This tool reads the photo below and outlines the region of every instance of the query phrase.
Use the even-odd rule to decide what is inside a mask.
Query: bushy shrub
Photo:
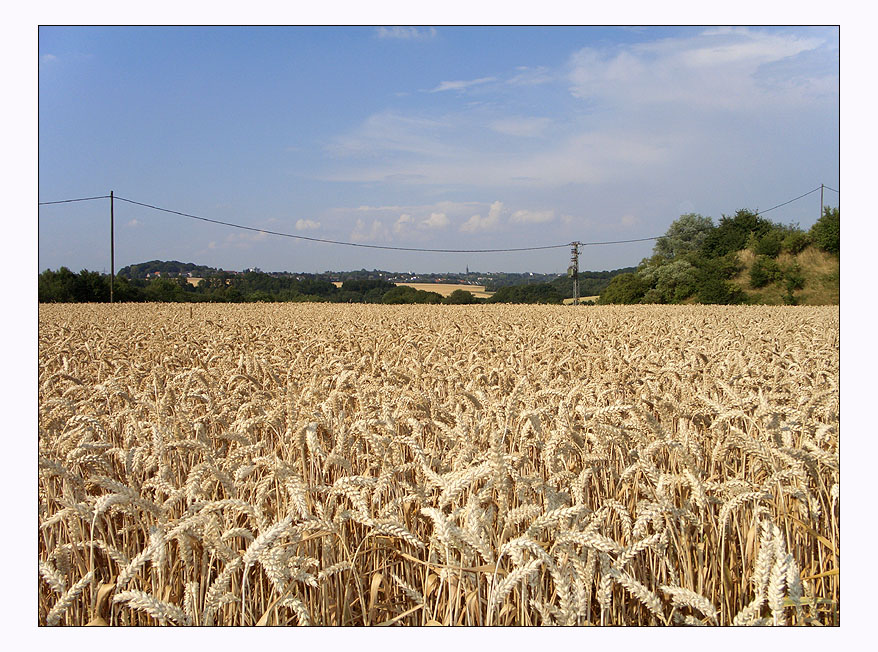
[[[747,209],[737,210],[734,216],[723,216],[718,226],[709,232],[705,238],[700,251],[703,256],[709,258],[718,258],[738,251],[746,247],[751,234],[754,234],[757,241],[772,229],[772,222]]]
[[[783,273],[777,261],[767,256],[760,256],[755,261],[750,271],[750,285],[754,288],[761,288],[771,283],[781,280]]]
[[[538,284],[519,285],[503,287],[488,299],[488,303],[519,303],[532,304],[536,303],[555,304],[561,304],[563,300],[562,296],[554,285],[547,283],[536,283]]]
[[[476,303],[476,298],[471,292],[461,289],[456,289],[442,301],[446,304],[471,304]]]
[[[701,303],[708,304],[737,304],[744,303],[746,297],[741,290],[729,282],[717,277],[710,277],[705,279],[699,284],[696,296]]]
[[[775,258],[780,254],[782,247],[785,234],[781,229],[772,229],[759,238],[753,251],[758,255]]]
[[[640,302],[649,288],[648,284],[636,273],[625,273],[614,277],[601,295],[598,302],[600,304],[635,304]]]
[[[788,234],[784,239],[782,245],[783,250],[793,255],[797,255],[811,244],[811,238],[809,234],[803,231],[796,231]]]
[[[385,304],[437,304],[442,302],[442,296],[435,292],[429,292],[417,289],[407,286],[400,285],[386,292],[383,297],[382,302]]]
[[[783,275],[786,287],[789,293],[803,288],[805,283],[805,279],[802,273],[801,268],[798,263],[794,262],[784,270]]]
[[[810,231],[811,237],[814,243],[821,249],[829,253],[837,255],[840,253],[840,212],[838,208],[825,207],[823,214],[819,220],[813,225]]]

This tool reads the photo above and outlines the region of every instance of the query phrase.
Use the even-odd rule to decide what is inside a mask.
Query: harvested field
[[[444,283],[395,283],[399,286],[407,286],[419,290],[438,293],[444,297],[448,296],[456,290],[463,290],[471,293],[478,298],[487,298],[493,295],[493,292],[487,292],[484,285],[472,285]],[[334,282],[335,287],[342,287],[342,282]]]
[[[550,624],[649,625],[838,624],[840,611],[839,540],[839,316],[837,307],[592,306],[391,306],[322,304],[42,305],[39,312],[39,623],[43,625],[426,625],[537,625]]]

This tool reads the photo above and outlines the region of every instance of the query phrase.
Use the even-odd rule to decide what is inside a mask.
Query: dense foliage
[[[506,273],[504,274],[494,274],[492,278],[484,283],[487,292],[495,292],[504,287],[528,285],[536,285],[549,283],[553,285],[562,298],[573,298],[573,281],[568,275],[522,273]],[[636,271],[636,267],[628,267],[609,271],[580,271],[578,275],[580,290],[580,296],[595,296],[600,294],[609,284],[612,278],[623,273]]]
[[[270,274],[257,271],[235,273],[186,263],[154,261],[125,267],[114,277],[113,300],[120,302],[313,302],[409,304],[534,303],[557,304],[573,296],[572,280],[566,276],[548,275],[502,275],[501,284],[514,277],[522,282],[517,285],[501,286],[496,294],[488,300],[475,297],[465,286],[444,298],[439,293],[417,289],[385,280],[363,277],[377,272],[350,272],[339,287],[328,279],[317,275],[280,273]],[[58,271],[47,270],[39,275],[38,294],[40,302],[108,302],[110,298],[110,275],[84,270],[77,274],[62,266]],[[615,275],[637,269],[632,267],[613,271],[580,273],[580,296],[593,296],[599,294]],[[205,274],[196,285],[190,282],[186,274]],[[548,278],[551,282],[532,283],[532,278]]]
[[[833,208],[825,207],[823,214],[811,229],[810,233],[813,240],[820,248],[830,253],[838,255],[840,251],[840,213],[838,208]]]
[[[736,304],[759,301],[758,295],[746,292],[776,286],[775,295],[790,305],[798,302],[794,292],[803,288],[806,283],[802,268],[795,258],[809,247],[837,256],[839,252],[839,208],[826,208],[820,220],[807,232],[796,226],[775,223],[748,209],[741,209],[731,216],[723,216],[718,225],[714,225],[712,219],[695,214],[684,214],[673,223],[665,234],[657,240],[651,257],[644,259],[636,269],[615,276],[601,293],[599,303],[606,304],[656,303],[665,304],[692,302],[711,304]],[[747,249],[752,263],[748,275],[740,253]]]

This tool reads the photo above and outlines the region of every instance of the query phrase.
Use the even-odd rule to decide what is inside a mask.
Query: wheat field
[[[43,305],[39,309],[38,621],[40,625],[836,625],[840,619],[839,534],[839,319],[837,307],[613,306],[393,306],[310,304],[210,305]]]

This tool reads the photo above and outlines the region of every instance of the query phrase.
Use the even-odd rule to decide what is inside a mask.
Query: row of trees
[[[421,303],[465,304],[482,303],[558,303],[573,296],[572,280],[566,276],[540,275],[552,281],[503,286],[489,299],[478,298],[464,288],[455,291],[445,298],[438,293],[395,284],[389,281],[354,277],[345,279],[340,286],[316,275],[272,275],[253,270],[239,275],[215,269],[194,285],[183,276],[166,276],[147,278],[147,273],[182,274],[194,268],[203,273],[210,269],[188,263],[152,261],[123,268],[115,278],[113,286],[114,300],[122,302],[231,302],[320,301],[350,303],[386,303],[390,304]],[[108,302],[110,298],[110,276],[84,269],[77,274],[63,266],[57,271],[47,270],[39,275],[38,294],[39,302]],[[617,274],[633,271],[634,267],[606,272],[586,272],[580,275],[580,295],[585,296],[596,295],[609,284],[611,278]],[[515,275],[522,279],[531,279],[531,275]]]
[[[774,223],[747,209],[738,210],[734,216],[723,216],[718,225],[714,225],[712,219],[695,214],[682,215],[656,243],[651,257],[643,260],[635,271],[614,276],[600,297],[599,303],[678,303],[689,301],[712,304],[733,304],[747,302],[747,294],[739,287],[729,281],[743,270],[738,253],[748,248],[756,257],[750,271],[750,286],[757,289],[776,282],[784,283],[786,303],[795,303],[794,291],[802,288],[804,281],[802,271],[794,260],[783,265],[776,260],[781,253],[798,254],[811,245],[837,257],[840,252],[840,209],[827,207],[819,220],[807,232],[795,226]]]
[[[713,225],[712,219],[695,214],[682,215],[656,243],[651,257],[643,260],[638,267],[601,272],[580,272],[580,296],[600,295],[599,303],[672,303],[691,302],[731,304],[747,302],[745,291],[730,281],[743,270],[738,253],[747,248],[757,257],[750,269],[750,287],[755,289],[779,282],[785,289],[785,301],[795,303],[794,291],[803,287],[804,278],[797,262],[778,262],[780,253],[798,254],[811,245],[838,257],[840,250],[840,209],[828,207],[810,230],[772,222],[745,208]],[[171,302],[194,301],[225,302],[324,301],[328,302],[405,304],[409,303],[456,304],[481,303],[541,303],[558,304],[573,296],[572,280],[566,276],[539,275],[512,275],[500,282],[494,295],[485,300],[462,288],[447,296],[381,280],[349,278],[340,287],[316,275],[276,276],[255,271],[235,275],[220,271],[203,278],[195,287],[184,276],[143,279],[148,270],[181,273],[203,268],[187,263],[153,261],[121,270],[112,287],[116,302]],[[40,302],[105,302],[110,300],[110,276],[83,269],[78,275],[63,266],[58,271],[46,270],[39,276],[38,295]],[[514,276],[521,282],[512,286],[504,284]]]
[[[116,276],[113,285],[113,299],[119,302],[275,302],[285,301],[302,302],[316,301],[348,303],[421,304],[469,304],[489,302],[542,303],[560,303],[563,297],[555,286],[548,283],[504,288],[490,299],[478,298],[463,288],[456,290],[446,297],[436,292],[422,290],[381,280],[365,279],[347,279],[338,287],[332,282],[314,277],[297,278],[272,276],[258,271],[237,275],[221,272],[203,279],[195,286],[182,277],[145,279]],[[58,271],[46,270],[38,276],[38,298],[40,302],[108,302],[110,298],[110,276],[85,269],[77,274],[62,266]]]

